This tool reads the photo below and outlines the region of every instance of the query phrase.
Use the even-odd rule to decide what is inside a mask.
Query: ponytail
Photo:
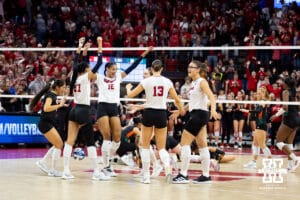
[[[39,93],[35,95],[33,99],[31,101],[29,107],[29,108],[32,112],[33,109],[40,100],[43,95],[50,90],[50,87],[53,91],[56,87],[60,87],[64,85],[66,83],[62,80],[58,79],[56,80],[54,79],[52,80],[48,83],[46,85]]]
[[[48,92],[51,87],[52,84],[51,83],[55,81],[50,81],[52,82],[47,83],[45,87],[39,91],[39,93],[35,95],[33,99],[31,101],[29,107],[30,111],[34,110],[33,109],[40,100],[43,95],[47,92]]]

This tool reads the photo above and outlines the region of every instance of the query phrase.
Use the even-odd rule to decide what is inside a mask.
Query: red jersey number
[[[154,86],[153,91],[154,91],[153,96],[163,96],[164,91],[164,87],[162,86]]]
[[[108,84],[108,90],[114,90],[114,84]]]
[[[75,84],[73,91],[74,92],[81,92],[81,89],[80,84]]]

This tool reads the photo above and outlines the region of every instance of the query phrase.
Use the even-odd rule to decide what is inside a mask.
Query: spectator
[[[35,77],[34,81],[30,82],[30,83],[28,87],[28,88],[30,92],[28,93],[33,94],[37,94],[41,89],[45,87],[46,83],[45,82],[40,74],[37,74],[36,79]]]

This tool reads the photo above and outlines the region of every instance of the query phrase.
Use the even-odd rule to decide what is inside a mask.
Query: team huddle
[[[192,180],[193,184],[211,182],[210,168],[213,164],[214,169],[218,171],[218,166],[211,162],[211,158],[215,158],[219,162],[227,162],[235,159],[225,156],[223,152],[215,148],[209,148],[207,142],[207,125],[210,119],[219,120],[220,116],[217,111],[216,99],[207,81],[208,69],[207,65],[197,60],[192,60],[187,67],[188,76],[192,79],[191,87],[188,92],[189,102],[185,105],[178,96],[171,80],[162,76],[163,64],[159,59],[153,61],[150,69],[151,75],[140,82],[135,88],[130,84],[126,84],[126,93],[128,98],[133,98],[145,92],[145,103],[140,105],[142,116],[133,120],[133,125],[122,129],[119,113],[120,95],[120,86],[123,78],[136,68],[141,61],[154,47],[150,47],[124,71],[118,73],[116,63],[105,63],[104,75],[97,73],[102,64],[102,38],[98,36],[98,59],[96,65],[91,69],[86,59],[78,63],[82,48],[85,57],[90,44],[80,38],[73,65],[73,72],[70,84],[70,95],[74,95],[74,102],[70,103],[64,98],[58,100],[58,96],[65,96],[66,83],[61,80],[53,80],[49,83],[31,100],[31,110],[43,96],[42,103],[43,105],[40,120],[38,125],[39,129],[53,146],[48,151],[44,157],[35,164],[50,176],[61,177],[66,180],[75,178],[72,174],[70,167],[70,158],[79,132],[85,135],[85,144],[87,148],[87,155],[91,160],[93,172],[92,180],[109,180],[117,175],[111,165],[113,155],[117,154],[121,157],[125,155],[127,151],[136,152],[141,162],[141,182],[148,185],[151,181],[150,177],[158,176],[163,167],[159,163],[163,164],[165,176],[168,183],[189,183],[188,171],[192,156],[192,145],[199,155],[196,160],[201,162],[202,174],[198,177]],[[275,115],[281,115],[285,113],[283,122],[278,131],[277,138],[277,147],[288,155],[290,168],[294,171],[300,164],[300,160],[291,150],[289,138],[295,133],[300,124],[297,106],[287,106]],[[91,114],[91,82],[95,82],[98,88],[98,99],[96,121],[97,128],[102,135],[103,141],[101,147],[103,166],[99,167]],[[254,159],[246,165],[255,165],[261,148],[267,157],[271,157],[270,151],[266,145],[266,127],[262,124],[257,124],[255,131],[252,150]],[[185,115],[189,113],[181,135],[180,144],[168,136],[167,120],[170,118],[176,121],[178,117]],[[55,126],[55,116],[59,108],[71,107],[68,116],[67,135],[64,139]],[[169,155],[171,151],[180,156],[181,164],[179,172],[176,177],[172,177],[172,162],[175,158]],[[292,101],[293,92],[290,83],[287,79],[283,98],[288,101]],[[173,98],[176,109],[168,117],[167,110],[167,98]],[[56,166],[63,148],[63,172],[59,171]],[[50,170],[46,165],[46,157],[51,154],[52,160]],[[261,112],[265,109],[265,105],[257,105],[257,112]],[[261,88],[258,92],[263,101],[265,91]],[[133,142],[127,142],[131,135],[136,135]],[[152,141],[155,141],[155,149],[152,148]],[[150,175],[151,162],[153,166],[153,171]]]

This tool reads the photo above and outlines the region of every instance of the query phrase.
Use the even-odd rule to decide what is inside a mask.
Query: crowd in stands
[[[35,94],[53,77],[67,79],[72,68],[74,53],[58,51],[32,52],[19,52],[5,51],[5,47],[75,47],[79,38],[84,37],[95,46],[97,36],[101,35],[103,39],[103,47],[143,47],[152,46],[167,47],[258,46],[300,45],[300,10],[295,2],[280,9],[273,8],[272,1],[248,1],[234,0],[230,1],[216,0],[205,1],[141,0],[86,1],[80,0],[41,0],[37,1],[25,0],[17,1],[0,1],[0,45],[2,49],[0,53],[0,94]],[[221,99],[225,99],[229,95],[233,95],[234,99],[241,95],[243,100],[249,100],[260,86],[266,86],[273,100],[280,99],[282,80],[288,76],[294,78],[297,84],[298,96],[300,91],[300,50],[281,50],[275,49],[271,50],[201,51],[165,51],[155,52],[153,56],[162,58],[168,70],[168,65],[176,65],[175,70],[186,72],[187,63],[194,58],[207,63],[210,68],[210,75],[209,80],[214,92]],[[1,111],[14,112],[26,111],[26,105],[28,100],[15,98],[1,98]],[[187,78],[174,83],[179,94],[185,99],[191,81]],[[135,52],[118,52],[118,56],[135,55]],[[96,96],[96,88],[91,95]]]

